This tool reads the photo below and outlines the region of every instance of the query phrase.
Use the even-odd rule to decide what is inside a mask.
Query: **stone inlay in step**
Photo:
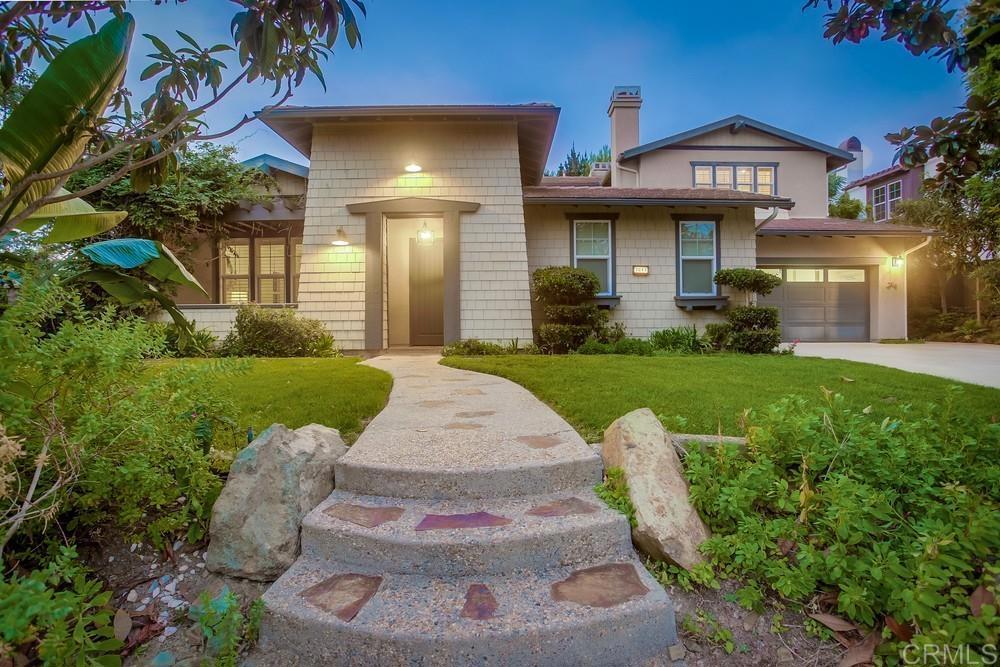
[[[474,418],[494,415],[496,412],[492,410],[482,410],[480,411],[469,411],[459,412],[455,414],[455,418]]]
[[[346,521],[368,528],[374,528],[383,524],[396,521],[403,515],[404,509],[400,507],[384,506],[369,506],[347,503],[337,503],[325,509],[324,513],[332,517]]]
[[[519,436],[515,439],[521,443],[526,445],[534,449],[547,449],[560,444],[564,441],[557,436],[551,435],[529,435],[527,436]]]
[[[418,403],[419,407],[430,408],[443,407],[454,404],[454,401],[448,400],[423,400]]]
[[[444,428],[450,430],[475,430],[483,428],[483,425],[481,424],[469,422],[455,422],[444,425]]]
[[[337,574],[302,591],[299,595],[314,606],[337,617],[344,622],[350,622],[376,593],[382,582],[382,577],[357,574]]]
[[[576,497],[561,499],[540,505],[534,507],[526,512],[527,515],[543,517],[558,517],[583,514],[591,514],[599,510],[598,506]]]
[[[465,603],[461,612],[461,617],[476,620],[486,620],[492,618],[499,606],[497,601],[487,585],[483,584],[473,584],[468,587],[465,599]]]
[[[441,515],[437,514],[427,514],[415,527],[415,531],[449,529],[462,529],[505,526],[511,523],[511,519],[491,514],[487,512],[475,512],[473,513]]]
[[[474,395],[484,395],[484,392],[477,388],[474,387],[470,388],[464,388],[455,390],[454,394],[459,395],[469,396]]]
[[[574,571],[567,579],[551,585],[551,594],[553,599],[559,602],[569,602],[592,607],[607,608],[622,604],[632,599],[646,595],[650,591],[641,581],[633,565],[624,563],[613,563]]]

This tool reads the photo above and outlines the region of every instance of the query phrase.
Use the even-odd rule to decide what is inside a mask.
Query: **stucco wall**
[[[797,237],[764,236],[757,239],[758,264],[792,264],[802,266],[865,266],[869,268],[870,337],[873,341],[885,338],[902,338],[906,336],[906,284],[904,268],[892,268],[890,258],[901,255],[924,239],[913,237]]]
[[[477,202],[481,205],[477,213],[461,215],[461,337],[500,341],[516,337],[525,340],[531,337],[530,303],[516,128],[512,122],[482,123],[387,123],[318,124],[314,131],[306,210],[302,270],[299,295],[299,313],[324,321],[344,349],[364,348],[365,217],[348,213],[345,204],[393,198],[426,197]],[[330,243],[342,225],[352,244],[345,248],[333,248]],[[407,175],[402,168],[413,159],[423,167],[423,173]]]
[[[639,187],[693,187],[693,173],[691,162],[739,162],[778,163],[776,178],[777,183],[776,194],[782,197],[790,197],[796,204],[789,214],[793,217],[824,217],[828,216],[826,156],[818,151],[802,150],[801,146],[746,127],[735,135],[725,128],[683,141],[683,145],[756,147],[760,150],[726,150],[670,149],[656,150],[629,161],[629,166],[639,166]],[[776,148],[792,150],[767,150]]]
[[[644,337],[653,331],[671,326],[696,324],[700,329],[705,323],[725,319],[722,312],[699,310],[688,312],[677,307],[674,301],[676,293],[676,226],[671,214],[694,213],[723,213],[724,217],[720,225],[721,267],[755,267],[755,242],[753,213],[750,209],[691,209],[656,207],[625,207],[594,210],[572,209],[556,206],[528,206],[525,213],[529,270],[552,265],[567,265],[571,262],[570,223],[565,216],[568,211],[575,214],[593,212],[595,219],[612,211],[618,214],[615,230],[617,252],[615,267],[616,291],[621,297],[620,304],[612,312],[612,320],[623,322],[632,336]],[[649,265],[649,275],[642,277],[632,275],[632,265]]]

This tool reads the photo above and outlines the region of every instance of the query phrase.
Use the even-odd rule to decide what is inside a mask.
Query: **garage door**
[[[822,267],[796,267],[761,267],[783,278],[783,284],[759,303],[776,307],[780,309],[783,341],[869,341],[869,286],[866,268]]]

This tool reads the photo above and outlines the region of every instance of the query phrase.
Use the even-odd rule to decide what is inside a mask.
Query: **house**
[[[551,104],[339,107],[277,107],[265,113],[264,122],[309,160],[308,168],[266,155],[250,162],[275,176],[279,191],[274,204],[233,211],[229,239],[202,239],[190,268],[210,289],[210,299],[179,295],[185,312],[201,326],[225,333],[238,303],[293,304],[302,315],[322,320],[345,349],[370,350],[409,345],[437,345],[460,339],[530,341],[539,313],[531,308],[530,275],[538,267],[570,264],[594,271],[601,283],[600,303],[636,337],[664,327],[720,321],[731,295],[711,280],[718,268],[759,266],[782,276],[785,284],[766,300],[781,308],[785,338],[808,340],[873,340],[906,336],[904,258],[927,240],[923,230],[827,218],[827,173],[853,161],[852,153],[743,116],[734,116],[654,141],[640,142],[641,90],[625,85],[614,89],[608,109],[612,162],[598,163],[587,177],[547,177],[543,175],[560,110]]]

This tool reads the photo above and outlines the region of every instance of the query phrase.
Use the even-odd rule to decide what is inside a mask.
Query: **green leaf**
[[[160,257],[160,253],[156,242],[147,239],[125,238],[97,242],[81,248],[82,253],[97,264],[126,269],[134,269]]]
[[[45,205],[17,226],[19,230],[30,233],[47,224],[53,224],[52,228],[42,241],[45,243],[67,242],[103,233],[114,227],[127,217],[127,212],[121,211],[99,212],[82,199],[76,198]],[[53,194],[60,195],[68,194],[63,188]]]
[[[156,242],[160,255],[144,266],[145,270],[158,279],[188,286],[196,289],[208,296],[206,291],[195,278],[167,247],[160,243]]]
[[[0,161],[12,188],[28,176],[55,172],[69,168],[78,162],[91,136],[86,124],[103,113],[123,76],[135,21],[127,13],[109,21],[97,33],[72,43],[56,56],[0,128]],[[27,205],[48,194],[53,188],[52,180],[32,183],[12,206],[1,212],[5,221],[15,212],[15,208]]]
[[[78,273],[71,280],[97,284],[110,295],[124,305],[130,305],[144,301],[153,300],[157,301],[165,312],[171,317],[178,329],[179,339],[186,344],[191,341],[194,333],[192,323],[188,321],[170,298],[138,278],[116,271],[105,269],[98,269]]]

